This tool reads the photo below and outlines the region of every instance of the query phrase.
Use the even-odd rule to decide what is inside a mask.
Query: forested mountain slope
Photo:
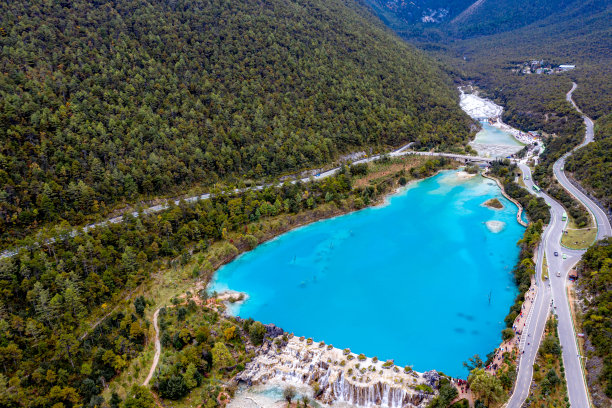
[[[460,146],[469,135],[468,118],[460,111],[452,86],[429,59],[391,34],[365,7],[350,0],[284,0],[256,1],[182,0],[36,1],[0,3],[0,186],[0,230],[4,241],[44,223],[64,218],[73,223],[83,222],[86,215],[103,212],[123,201],[169,193],[197,183],[207,185],[237,177],[261,178],[331,161],[341,153],[365,146],[397,145],[411,140],[426,148]]]
[[[590,356],[585,361],[588,382],[591,396],[596,407],[610,407],[612,400],[612,327],[609,323],[612,319],[612,238],[606,238],[588,249],[578,267],[580,274],[577,288],[583,300],[580,305],[582,314],[582,327],[586,335],[584,346],[581,352]]]
[[[583,186],[593,193],[608,210],[612,209],[612,113],[599,119],[596,124],[595,129],[595,137],[593,142],[577,151],[567,160],[566,169],[573,173],[574,177],[579,180]]]

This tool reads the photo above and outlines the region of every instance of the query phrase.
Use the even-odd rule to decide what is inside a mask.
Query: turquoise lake
[[[490,125],[487,121],[480,121],[482,128],[475,136],[474,143],[494,145],[521,146],[525,146],[520,142],[511,134],[505,131]]]
[[[394,359],[397,365],[411,365],[419,372],[435,369],[457,377],[467,377],[462,362],[477,353],[483,357],[499,345],[505,317],[517,292],[511,271],[518,258],[517,243],[524,230],[515,220],[516,207],[502,196],[497,186],[490,180],[477,176],[466,180],[458,171],[445,171],[433,177],[413,184],[391,197],[385,205],[314,223],[287,233],[258,247],[218,270],[209,291],[228,289],[248,293],[248,301],[231,309],[234,314],[277,325],[290,332],[380,359]],[[487,199],[497,197],[504,205],[503,210],[493,210],[482,205]]]

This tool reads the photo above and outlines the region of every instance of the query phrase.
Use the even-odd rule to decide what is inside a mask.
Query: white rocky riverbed
[[[460,90],[460,106],[468,115],[474,119],[479,120],[500,117],[503,111],[502,107],[489,100],[480,97],[474,94],[467,94],[462,90]]]
[[[424,407],[435,395],[416,388],[425,384],[435,390],[440,375],[434,371],[421,374],[383,361],[377,361],[326,345],[302,338],[287,336],[285,342],[280,335],[274,342],[270,341],[260,348],[258,354],[236,378],[236,383],[249,386],[240,390],[228,407],[276,407],[280,405],[282,389],[290,385],[294,386],[300,394],[313,399],[316,394],[319,405],[341,407],[353,406],[362,407],[388,407],[397,408]]]

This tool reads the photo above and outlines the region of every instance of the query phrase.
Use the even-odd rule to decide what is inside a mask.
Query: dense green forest
[[[579,180],[582,186],[586,188],[605,206],[610,210],[612,206],[612,113],[600,118],[595,125],[595,135],[594,142],[576,151],[568,160],[566,164],[566,170],[572,173],[575,178]]]
[[[587,340],[585,353],[588,358],[586,364],[589,372],[588,381],[592,396],[598,407],[608,407],[612,399],[612,327],[610,323],[612,319],[612,238],[607,238],[588,249],[584,255],[580,267],[579,288],[583,293],[584,304],[583,327]]]
[[[228,380],[244,369],[253,354],[253,346],[261,345],[267,332],[263,323],[224,316],[221,306],[214,304],[210,307],[203,306],[200,302],[202,298],[195,294],[191,294],[188,300],[176,299],[173,306],[160,309],[160,323],[162,351],[161,363],[153,380],[153,387],[160,397],[171,402],[185,397],[191,393],[191,402],[207,408],[219,407],[218,398],[227,394],[227,389],[219,380]]]
[[[382,148],[416,140],[418,148],[461,148],[469,134],[469,119],[458,107],[456,94],[440,70],[424,54],[407,45],[377,21],[364,5],[348,0],[255,1],[181,0],[48,1],[0,2],[0,186],[0,238],[5,242],[44,223],[65,219],[72,223],[83,223],[89,214],[103,213],[123,202],[173,193],[192,185],[208,186],[237,177],[259,179],[330,162],[341,154],[368,146]]]

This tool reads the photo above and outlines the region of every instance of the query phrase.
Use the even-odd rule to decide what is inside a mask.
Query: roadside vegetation
[[[585,359],[585,365],[587,372],[587,381],[592,401],[596,407],[609,407],[612,403],[612,327],[610,323],[612,319],[612,238],[607,238],[598,242],[587,250],[578,266],[579,276],[576,287],[576,292],[581,300],[577,304],[577,309],[576,313],[585,336],[581,352]]]
[[[565,379],[565,374],[561,352],[562,352],[557,330],[557,321],[553,315],[548,320],[533,368],[533,376],[531,390],[530,394],[525,402],[526,406],[537,408],[560,407],[570,408],[569,398],[567,392],[567,387]]]

